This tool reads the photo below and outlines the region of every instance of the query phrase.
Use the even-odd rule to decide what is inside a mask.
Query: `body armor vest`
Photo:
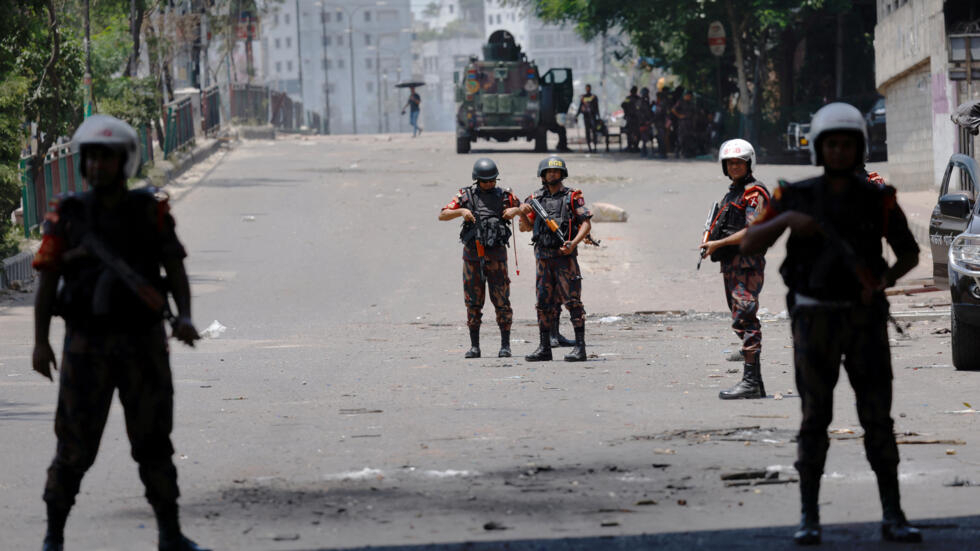
[[[559,225],[561,231],[568,241],[572,239],[571,231],[570,190],[567,188],[555,195],[546,195],[542,189],[533,195],[541,204],[544,209]],[[536,217],[533,230],[532,243],[543,248],[558,249],[564,244],[561,240],[546,224],[540,217]]]
[[[474,185],[467,189],[464,194],[465,203],[474,215],[476,222],[464,222],[461,230],[460,239],[466,246],[473,246],[478,234],[485,247],[506,246],[511,235],[510,227],[502,218],[504,207],[505,192],[501,189],[496,187],[486,192],[479,190],[478,186]]]
[[[708,240],[719,240],[738,232],[747,226],[746,204],[744,197],[747,186],[761,189],[768,201],[769,195],[768,190],[763,185],[750,176],[741,183],[732,185],[723,200],[722,207]],[[711,255],[711,261],[731,261],[738,252],[738,245],[729,245],[718,249]]]

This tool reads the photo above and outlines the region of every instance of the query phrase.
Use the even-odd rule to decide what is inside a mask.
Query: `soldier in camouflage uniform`
[[[537,311],[540,335],[540,346],[531,354],[525,357],[527,361],[552,360],[551,341],[551,328],[556,323],[562,303],[568,309],[575,332],[575,348],[563,358],[567,361],[586,361],[585,330],[585,312],[581,300],[581,274],[577,260],[577,246],[588,236],[591,229],[591,214],[587,208],[581,191],[565,187],[562,182],[568,175],[567,165],[560,157],[552,156],[540,161],[537,174],[542,180],[543,187],[527,198],[521,209],[520,231],[532,231],[536,262],[536,281]],[[531,199],[536,199],[542,206],[549,217],[557,223],[564,241],[539,217],[535,214],[530,205]]]
[[[867,459],[876,475],[883,514],[881,529],[883,539],[902,542],[921,542],[921,533],[909,524],[901,508],[898,478],[899,455],[891,416],[892,371],[887,330],[888,304],[884,291],[917,264],[919,251],[892,187],[869,181],[856,171],[867,148],[867,132],[861,112],[846,103],[832,103],[818,110],[811,124],[811,160],[825,167],[823,176],[777,188],[768,209],[750,226],[741,246],[743,254],[760,252],[771,246],[787,228],[791,231],[781,272],[789,290],[787,302],[792,321],[796,382],[801,397],[803,417],[798,438],[798,459],[795,465],[799,473],[802,508],[801,524],[793,537],[798,544],[818,544],[821,540],[818,503],[820,482],[829,445],[827,430],[832,419],[834,388],[838,380],[841,357],[855,393],[859,419],[865,431],[864,442]],[[890,267],[882,256],[882,237],[888,242],[897,258]]]
[[[49,522],[43,548],[48,551],[62,550],[67,517],[77,495],[83,475],[94,462],[114,392],[118,387],[134,458],[159,525],[159,550],[191,551],[201,549],[180,532],[177,502],[179,492],[170,436],[173,417],[173,387],[163,315],[167,313],[166,288],[159,272],[162,265],[179,311],[173,322],[173,336],[190,346],[199,337],[191,321],[189,284],[182,260],[186,254],[175,233],[167,202],[146,190],[127,191],[126,182],[137,170],[140,159],[136,132],[127,124],[112,117],[94,114],[77,129],[72,142],[81,155],[81,172],[93,190],[62,199],[45,221],[43,241],[33,263],[41,275],[35,304],[36,336],[32,368],[48,378],[57,366],[49,340],[50,319],[56,313],[65,319],[66,331],[55,425],[58,443],[55,457],[49,468],[44,494]]]
[[[759,295],[764,281],[765,258],[763,254],[739,255],[738,246],[745,234],[747,226],[764,210],[769,200],[769,194],[764,185],[753,177],[752,171],[755,165],[755,152],[750,143],[739,138],[722,143],[719,153],[723,173],[732,180],[729,190],[723,199],[718,214],[712,224],[708,241],[701,245],[703,254],[720,263],[724,281],[726,298],[733,320],[732,328],[742,342],[743,379],[732,388],[718,393],[721,399],[765,398],[766,394],[761,376],[760,357],[762,337],[761,325],[757,316]]]
[[[467,323],[470,333],[471,347],[465,354],[465,358],[479,358],[481,354],[479,343],[479,335],[486,290],[489,286],[490,299],[496,309],[496,320],[501,332],[501,346],[497,357],[511,357],[510,336],[513,314],[509,298],[510,284],[507,261],[507,250],[508,240],[512,234],[507,222],[519,214],[519,201],[509,189],[497,188],[496,183],[500,173],[492,159],[482,158],[476,161],[472,170],[473,185],[460,189],[455,198],[440,211],[439,220],[446,221],[463,216],[464,221],[460,237],[464,244],[463,257],[463,273],[464,295],[467,311]]]

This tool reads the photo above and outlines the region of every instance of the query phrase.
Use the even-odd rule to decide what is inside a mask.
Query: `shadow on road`
[[[516,551],[634,551],[656,550],[660,551],[681,550],[781,550],[800,549],[790,538],[794,528],[789,526],[772,526],[759,528],[619,536],[549,539],[500,540],[484,542],[467,542],[438,544],[343,548],[348,551],[493,551],[499,550]],[[921,550],[958,550],[975,549],[980,537],[980,515],[934,519],[914,523],[923,530],[925,542],[917,545],[903,545],[881,541],[878,523],[833,524],[824,526],[823,545],[825,549],[862,551],[906,548]],[[306,551],[326,551],[334,548],[314,548]]]
[[[30,404],[14,402],[10,402],[5,400],[0,400],[0,420],[8,420],[12,421],[19,420],[34,420],[46,418],[53,418],[53,411],[36,411],[40,404]]]

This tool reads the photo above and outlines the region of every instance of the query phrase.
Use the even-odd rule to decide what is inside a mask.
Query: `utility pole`
[[[355,82],[355,68],[353,42],[353,35],[352,17],[353,13],[348,13],[347,17],[348,23],[348,41],[350,53],[350,65],[351,77],[350,81],[351,87],[351,103],[353,126],[353,133],[357,135],[357,116],[356,105]]]
[[[376,85],[378,112],[377,116],[378,122],[378,133],[382,134],[382,105],[381,101],[382,93],[381,89],[380,70],[380,34],[379,36],[378,43],[375,47],[376,51],[376,60],[375,64],[376,72]]]
[[[296,11],[295,16],[297,37],[298,67],[298,76],[300,92],[300,101],[302,104],[305,100],[304,93],[304,85],[302,69],[301,37],[300,28],[300,18],[301,14],[299,4],[299,0],[295,0],[295,5]],[[303,121],[299,124],[302,126],[305,122],[305,114],[304,112]]]
[[[323,130],[325,134],[330,134],[330,94],[328,72],[328,64],[326,40],[326,12],[325,5],[321,4],[321,29],[322,61],[324,77],[324,82],[323,89],[325,98],[323,124]]]

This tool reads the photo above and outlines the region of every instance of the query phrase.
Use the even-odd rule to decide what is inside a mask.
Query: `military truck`
[[[472,144],[479,138],[501,142],[522,138],[535,141],[535,151],[547,151],[546,133],[550,130],[556,132],[561,129],[558,114],[566,113],[573,99],[572,70],[568,68],[551,69],[541,77],[535,63],[528,60],[509,31],[499,30],[492,33],[483,49],[483,61],[472,56],[463,71],[454,73],[457,111],[456,124],[457,153],[464,154],[469,152]]]

